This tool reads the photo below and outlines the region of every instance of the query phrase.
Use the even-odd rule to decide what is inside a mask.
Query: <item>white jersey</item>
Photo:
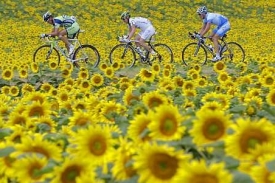
[[[207,13],[205,19],[204,17],[203,23],[205,23],[205,24],[209,22],[212,24],[217,25],[217,27],[219,27],[223,25],[228,22],[228,19],[224,16],[220,14],[216,13]]]
[[[141,31],[145,31],[147,28],[152,26],[152,25],[151,21],[145,18],[141,17],[133,17],[135,18],[130,18],[129,21],[129,26],[135,26],[137,28],[141,29]]]

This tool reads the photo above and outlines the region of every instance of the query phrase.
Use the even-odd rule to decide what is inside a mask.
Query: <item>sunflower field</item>
[[[275,1],[269,0],[232,1],[228,0],[149,0],[145,1],[137,0],[31,0],[8,0],[0,2],[0,41],[0,126],[0,183],[178,183],[275,183],[275,39],[272,31],[275,30]],[[188,37],[188,32],[198,31],[202,23],[196,13],[197,8],[205,4],[210,12],[218,12],[228,17],[231,25],[227,40],[237,42],[244,48],[246,56],[245,61],[240,63],[222,61],[187,67],[182,62],[181,53],[184,46],[193,41]],[[100,53],[100,64],[96,67],[83,67],[77,68],[61,57],[60,64],[33,62],[33,54],[38,47],[44,44],[39,36],[43,33],[50,33],[52,27],[43,20],[42,15],[49,10],[56,16],[65,14],[75,16],[84,33],[79,36],[81,43],[94,45]],[[129,11],[132,17],[139,16],[150,18],[157,31],[156,41],[169,45],[174,53],[174,63],[155,63],[151,66],[139,63],[132,68],[127,68],[122,64],[111,64],[109,60],[109,52],[118,43],[117,36],[127,34],[127,28],[120,18],[120,14],[125,11]]]

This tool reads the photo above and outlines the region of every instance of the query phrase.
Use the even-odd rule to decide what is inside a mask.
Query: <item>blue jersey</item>
[[[210,22],[212,24],[217,25],[215,26],[219,27],[228,22],[228,19],[224,16],[220,14],[216,13],[207,13],[205,19],[204,17],[203,23],[205,24]]]

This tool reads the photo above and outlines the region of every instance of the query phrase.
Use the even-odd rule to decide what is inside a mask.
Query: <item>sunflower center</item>
[[[106,142],[105,142],[106,140],[102,137],[96,137],[95,139],[91,140],[90,147],[89,145],[90,149],[90,152],[95,155],[98,156],[100,156],[104,154],[107,148]]]
[[[274,79],[270,77],[269,76],[266,80],[266,84],[268,85],[272,85],[274,83]]]
[[[67,168],[62,172],[61,177],[61,182],[64,183],[75,183],[76,176],[77,178],[80,174],[80,167],[79,167],[75,165],[74,165],[72,166],[71,166]]]
[[[178,166],[178,160],[174,157],[171,156],[164,153],[156,153],[152,155],[149,162],[149,168],[154,176],[158,177],[159,179],[166,180],[171,179],[176,173]]]
[[[245,131],[242,135],[240,139],[240,145],[242,152],[248,153],[249,151],[249,149],[253,149],[255,148],[257,144],[262,144],[262,143],[267,141],[268,139],[266,135],[261,131],[253,129],[252,130],[250,129],[249,131]]]
[[[174,120],[170,119],[165,119],[162,123],[161,127],[160,125],[161,131],[162,133],[169,136],[169,135],[173,135],[175,133],[177,125],[176,127],[176,125]]]
[[[208,122],[207,120],[203,126],[202,131],[203,129],[203,134],[206,139],[213,140],[213,141],[217,140],[222,137],[225,132],[225,129],[223,123],[217,119],[210,119]]]
[[[207,174],[205,175],[198,175],[193,177],[192,181],[189,182],[196,183],[203,183],[201,182],[206,183],[216,183],[220,182],[218,181],[216,176],[214,175]]]

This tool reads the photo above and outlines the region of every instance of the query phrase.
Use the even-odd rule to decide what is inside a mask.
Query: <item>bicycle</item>
[[[154,35],[149,38],[146,42],[157,54],[157,55],[154,59],[150,60],[150,55],[149,51],[145,50],[147,51],[140,52],[135,48],[133,44],[134,40],[130,40],[130,42],[124,42],[124,38],[122,37],[118,37],[118,41],[121,43],[112,48],[109,55],[109,60],[111,64],[116,63],[122,63],[130,66],[129,67],[129,68],[133,67],[138,59],[141,62],[139,63],[151,65],[153,64],[151,63],[157,59],[160,62],[166,62],[171,63],[173,62],[173,58],[174,56],[172,50],[168,45],[161,43],[159,43],[153,44],[154,40]]]
[[[207,63],[208,59],[208,53],[209,53],[214,57],[216,55],[212,46],[206,44],[206,38],[208,37],[203,37],[202,41],[200,39],[196,37],[197,32],[191,33],[189,31],[189,37],[198,41],[187,44],[183,49],[182,52],[182,60],[185,65],[188,66],[192,64],[197,64],[204,65]],[[245,58],[245,52],[241,45],[239,43],[233,42],[228,42],[224,39],[228,36],[225,34],[224,36],[220,38],[219,45],[220,49],[219,50],[221,58],[221,60],[228,61],[232,61],[236,63],[243,62],[244,62]]]
[[[48,36],[44,37],[43,42],[44,40],[45,44],[37,48],[33,55],[33,61],[36,62],[43,62],[54,63],[58,65],[60,64],[60,54],[65,57],[66,60],[73,63],[74,66],[79,68],[80,67],[90,65],[93,67],[97,67],[100,61],[100,55],[97,49],[93,46],[89,44],[81,44],[78,38],[79,33],[83,33],[84,31],[85,30],[80,30],[74,39],[68,39],[74,46],[76,48],[73,53],[73,54],[69,56],[66,49],[59,46],[60,39],[58,39],[54,37]]]

